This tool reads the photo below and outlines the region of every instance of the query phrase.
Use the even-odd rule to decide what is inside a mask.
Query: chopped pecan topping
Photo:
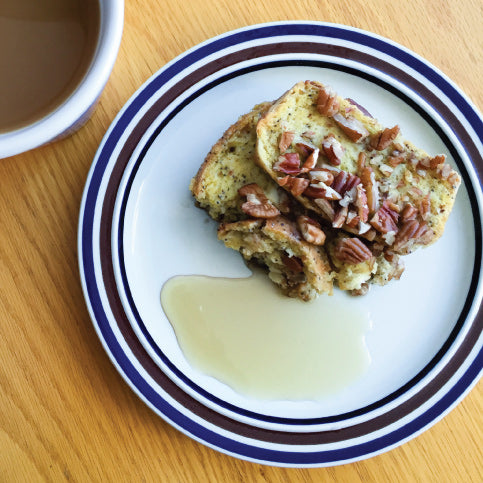
[[[310,181],[304,178],[295,177],[287,175],[287,176],[278,179],[278,184],[288,190],[294,196],[298,196],[302,194],[309,185]]]
[[[318,199],[314,199],[314,203],[317,205],[328,220],[333,221],[335,218],[335,210],[332,202],[326,199],[322,198],[316,198]]]
[[[402,249],[406,247],[411,242],[413,243],[417,241],[421,242],[425,244],[429,242],[433,235],[432,231],[425,223],[421,223],[417,220],[413,219],[404,222],[396,236],[396,237],[393,249],[397,251]]]
[[[360,222],[359,227],[357,233],[361,235],[364,234],[364,237],[368,239],[373,240],[375,237],[375,231],[368,223],[364,222]],[[374,236],[371,237],[373,238],[369,238],[368,234],[373,232]]]
[[[426,221],[429,218],[431,205],[430,202],[430,193],[429,193],[423,198],[422,198],[419,204],[419,212],[422,220]]]
[[[322,168],[317,168],[319,169],[314,169],[309,171],[309,176],[311,181],[314,182],[318,182],[318,181],[322,182],[328,186],[331,186],[334,180],[334,174],[330,171],[326,169]]]
[[[376,239],[377,233],[375,229],[374,228],[370,228],[368,231],[364,232],[360,232],[362,235],[362,233],[364,234],[364,238],[370,241],[372,241]]]
[[[342,196],[347,192],[351,190],[357,186],[361,181],[359,177],[350,173],[344,171],[340,171],[335,178],[333,184],[330,186]]]
[[[322,148],[328,160],[331,165],[336,166],[340,165],[344,153],[344,149],[338,140],[331,133],[330,135],[326,136],[322,144]]]
[[[356,143],[363,141],[369,134],[369,133],[362,123],[354,117],[345,117],[338,113],[333,115],[333,118],[342,130],[349,138],[352,141]]]
[[[303,272],[303,264],[300,258],[293,256],[288,256],[287,254],[283,253],[282,252],[281,259],[286,268],[291,271],[295,273],[299,273]]]
[[[362,184],[356,185],[356,198],[354,204],[358,211],[359,220],[364,223],[368,222],[369,210],[367,196]]]
[[[397,212],[391,209],[388,205],[386,200],[370,221],[370,223],[375,229],[381,233],[386,234],[392,232],[397,232],[398,230],[397,224],[399,216]]]
[[[348,212],[348,206],[347,206],[340,207],[333,220],[332,225],[335,228],[341,228],[345,223],[347,218]]]
[[[276,171],[291,175],[298,175],[301,171],[300,162],[300,158],[298,153],[287,153],[280,156],[278,161],[273,165],[273,169]]]
[[[417,198],[421,197],[423,195],[423,191],[421,189],[416,186],[411,186],[408,190],[408,192],[412,197]]]
[[[411,203],[407,203],[403,209],[401,213],[401,219],[404,223],[406,221],[415,219],[417,215],[418,211]]]
[[[455,186],[459,184],[460,180],[460,178],[457,172],[452,170],[451,171],[447,178],[447,181],[451,184]]]
[[[430,170],[437,169],[439,165],[442,165],[445,161],[445,155],[441,154],[433,157],[427,157],[419,161],[418,166],[417,164],[417,169],[427,170],[430,169]]]
[[[358,264],[366,261],[374,257],[371,251],[359,238],[350,238],[348,237],[339,239],[335,248],[335,256],[342,262],[349,264]]]
[[[392,262],[396,256],[392,250],[388,250],[384,252],[384,257],[388,262]]]
[[[369,145],[374,149],[380,151],[386,149],[392,143],[399,133],[400,129],[398,125],[391,128],[386,128],[372,135],[370,141]]]
[[[382,174],[386,177],[390,176],[392,174],[393,170],[393,168],[386,164],[382,163],[379,165],[379,169]]]
[[[243,186],[238,190],[239,196],[246,196],[247,201],[242,204],[241,208],[243,212],[255,218],[272,218],[280,214],[280,212],[266,196],[262,189],[255,183],[254,183]]]
[[[294,145],[297,151],[303,158],[307,158],[316,148],[316,147],[309,143],[303,142],[298,142]]]
[[[363,186],[366,193],[367,198],[367,202],[370,214],[374,213],[377,209],[379,197],[378,189],[373,169],[370,167],[364,167],[361,172],[361,182]]]
[[[291,145],[294,139],[295,135],[296,134],[292,131],[283,131],[280,138],[279,145],[279,149],[282,154],[286,152],[287,150]]]
[[[317,109],[319,113],[325,116],[332,116],[338,112],[339,108],[339,102],[335,93],[328,87],[324,87],[319,90],[317,101]]]
[[[266,197],[264,192],[262,188],[257,184],[256,183],[252,183],[243,186],[238,189],[238,195],[247,197],[249,195],[254,195],[261,198]]]
[[[441,179],[447,180],[452,185],[456,186],[458,185],[460,181],[460,177],[457,172],[453,170],[449,164],[444,163],[437,166],[436,170]]]
[[[317,184],[312,184],[308,186],[305,190],[303,194],[310,198],[322,198],[330,200],[341,200],[341,195],[331,187],[322,182],[318,182]]]
[[[326,236],[318,222],[307,216],[302,215],[297,218],[297,223],[303,238],[309,243],[320,246],[325,243]]]
[[[301,172],[304,173],[308,172],[314,168],[315,168],[319,155],[319,149],[317,148],[312,151],[312,152],[307,158],[304,163],[302,167]]]
[[[394,152],[387,158],[387,162],[390,166],[394,168],[405,161],[405,157],[404,153],[396,154],[395,155],[396,151],[392,151]]]
[[[348,213],[345,223],[348,227],[354,228],[358,227],[360,222],[360,218],[358,214],[354,211],[350,210]]]
[[[366,157],[367,159],[366,153],[362,151],[362,152],[359,153],[358,158],[357,164],[358,168],[357,167],[358,170],[359,176],[364,168],[365,168],[366,164]]]
[[[440,165],[436,168],[437,170],[437,172],[441,178],[442,179],[447,179],[450,174],[452,170],[450,165],[445,163]]]
[[[396,235],[396,232],[394,231],[390,231],[382,235],[382,237],[384,240],[386,244],[390,246],[394,244]]]

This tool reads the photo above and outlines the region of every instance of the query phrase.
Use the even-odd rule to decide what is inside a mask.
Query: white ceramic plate
[[[163,68],[138,90],[115,120],[100,146],[86,185],[79,225],[79,258],[86,299],[97,331],[114,363],[131,387],[160,415],[190,436],[223,452],[262,463],[293,466],[332,465],[365,458],[396,446],[427,428],[454,406],[479,378],[482,369],[481,304],[481,192],[475,167],[481,170],[483,121],[473,106],[447,78],[421,58],[390,41],[359,30],[331,24],[294,22],[259,25],[225,34],[192,49]],[[186,361],[159,303],[163,283],[174,275],[197,274],[230,277],[249,275],[238,254],[225,248],[216,239],[216,225],[195,207],[187,186],[210,148],[231,123],[258,102],[275,99],[296,82],[305,79],[317,80],[335,87],[339,93],[362,104],[385,125],[399,124],[405,136],[430,153],[445,153],[464,179],[443,238],[436,245],[407,257],[402,280],[371,291],[368,296],[348,302],[345,294],[337,293],[347,303],[369,306],[374,326],[366,340],[373,361],[364,377],[338,394],[319,401],[260,401],[243,397],[225,385],[194,370]]]

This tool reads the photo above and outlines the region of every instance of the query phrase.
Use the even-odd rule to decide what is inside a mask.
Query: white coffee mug
[[[99,0],[100,11],[99,34],[96,50],[88,70],[76,88],[65,101],[53,110],[31,124],[11,131],[0,133],[0,158],[12,156],[64,137],[79,129],[88,119],[96,106],[97,101],[107,82],[115,62],[118,53],[122,35],[124,16],[124,0]]]

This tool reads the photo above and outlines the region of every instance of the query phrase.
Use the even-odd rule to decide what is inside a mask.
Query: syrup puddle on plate
[[[224,383],[240,394],[249,397],[268,400],[316,400],[337,393],[354,382],[366,372],[370,363],[370,356],[365,343],[365,335],[371,328],[371,320],[368,312],[361,311],[357,304],[345,304],[342,299],[323,295],[309,303],[283,296],[261,270],[255,270],[250,278],[231,279],[200,276],[175,276],[164,284],[161,294],[162,307],[174,330],[181,349],[191,367]]]

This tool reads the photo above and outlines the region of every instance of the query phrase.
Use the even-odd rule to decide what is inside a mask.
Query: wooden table
[[[481,383],[443,420],[411,442],[380,456],[354,464],[325,469],[289,469],[268,467],[238,460],[214,451],[184,436],[152,412],[132,391],[117,372],[99,342],[85,306],[77,265],[77,226],[81,196],[88,171],[97,148],[111,121],[136,88],[169,60],[203,40],[232,29],[256,23],[277,20],[322,20],[363,28],[399,42],[429,60],[455,81],[481,110],[483,106],[483,3],[479,0],[403,0],[304,1],[279,2],[272,0],[228,2],[224,0],[194,0],[179,3],[159,0],[126,0],[124,36],[115,68],[91,120],[74,135],[57,143],[0,161],[0,481],[272,481],[429,481],[466,482],[483,480],[483,419],[482,415],[483,393]]]

